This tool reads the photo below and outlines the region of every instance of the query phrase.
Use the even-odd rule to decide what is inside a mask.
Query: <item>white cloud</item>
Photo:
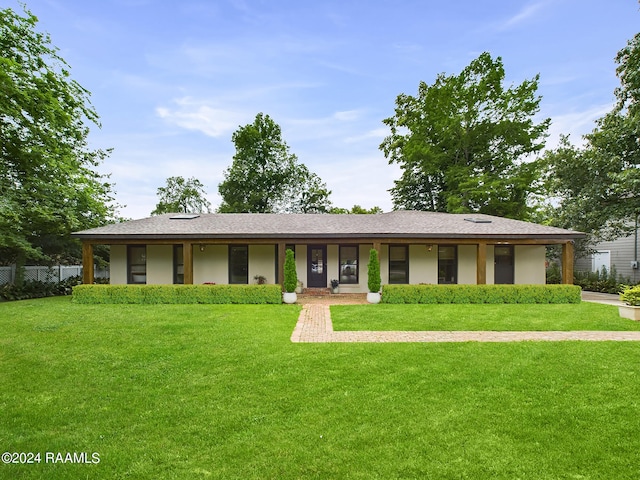
[[[139,218],[148,216],[157,203],[157,188],[165,185],[166,179],[172,176],[195,177],[203,183],[209,200],[215,209],[221,201],[216,189],[223,178],[223,171],[231,163],[231,152],[216,153],[197,151],[191,151],[177,147],[173,148],[155,149],[141,148],[132,145],[128,147],[119,149],[120,158],[116,160],[108,159],[101,169],[111,174],[110,180],[115,182],[115,190],[117,194],[117,202],[125,206],[120,210],[123,216],[131,218]],[[153,168],[148,167],[153,164]]]
[[[345,139],[345,143],[355,143],[368,140],[374,139],[381,140],[391,133],[387,127],[381,127],[369,131],[361,135],[352,136]]]
[[[583,135],[591,132],[595,127],[595,121],[602,117],[612,109],[612,104],[605,104],[592,107],[584,111],[575,111],[559,115],[551,115],[552,121],[549,131],[549,136],[547,140],[547,148],[555,148],[558,144],[561,135],[570,135],[571,142],[579,145],[584,143],[582,137]]]
[[[545,6],[547,2],[539,2],[525,6],[522,10],[502,24],[501,28],[506,29],[511,28],[533,17],[541,8]]]
[[[176,100],[177,108],[172,109],[164,107],[156,107],[156,114],[167,122],[189,130],[199,131],[210,137],[218,137],[229,134],[237,128],[239,123],[245,118],[245,115],[237,112],[212,107],[199,101],[187,97],[185,98]]]
[[[337,112],[332,116],[336,119],[342,121],[352,121],[357,120],[360,116],[360,112],[357,110],[350,110],[348,111],[341,111]]]
[[[391,197],[388,191],[394,185],[393,181],[401,176],[400,168],[395,165],[389,165],[381,154],[373,154],[360,157],[349,156],[340,162],[341,167],[337,170],[327,165],[326,171],[320,170],[320,177],[327,181],[328,187],[332,191],[331,200],[336,207],[350,208],[356,204],[366,208],[377,206],[381,207],[384,211],[390,211],[392,207]]]

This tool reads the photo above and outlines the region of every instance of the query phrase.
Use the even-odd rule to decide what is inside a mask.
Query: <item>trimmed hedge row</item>
[[[94,285],[79,285],[73,288],[73,301],[82,304],[278,304],[282,303],[282,291],[280,285]]]
[[[382,289],[382,302],[392,304],[462,304],[466,303],[475,304],[538,304],[581,303],[581,290],[579,286],[573,285],[438,285],[427,285],[384,285]]]

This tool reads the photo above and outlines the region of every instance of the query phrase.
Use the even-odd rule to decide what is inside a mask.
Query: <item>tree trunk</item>
[[[16,260],[16,264],[15,277],[14,284],[19,287],[24,284],[25,267],[26,261],[26,256],[24,252],[20,251],[17,255]]]

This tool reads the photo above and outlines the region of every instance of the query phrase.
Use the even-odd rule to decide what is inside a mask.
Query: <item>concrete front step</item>
[[[298,294],[297,304],[306,305],[308,304],[313,305],[344,305],[367,304],[366,298],[366,294],[356,293],[346,293],[348,294],[338,293],[340,294],[322,295],[312,295]]]
[[[330,295],[331,293],[331,289],[329,288],[304,288],[302,294],[307,295],[317,295],[315,296],[324,295]]]

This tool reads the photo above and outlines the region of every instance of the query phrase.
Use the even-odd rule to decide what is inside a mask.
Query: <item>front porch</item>
[[[545,283],[545,246],[562,244],[562,271],[563,283],[573,283],[573,240],[509,240],[481,241],[469,239],[415,239],[395,238],[383,243],[376,239],[343,239],[328,242],[292,240],[268,243],[263,240],[223,240],[199,239],[187,241],[181,240],[132,240],[125,243],[111,243],[112,253],[111,263],[113,283],[134,283],[130,250],[136,247],[143,252],[144,264],[135,266],[145,270],[136,274],[140,283],[252,283],[255,276],[264,276],[268,283],[283,284],[285,250],[291,247],[296,254],[296,265],[298,276],[305,288],[328,288],[332,279],[339,279],[341,293],[366,293],[367,264],[370,248],[379,251],[383,284],[392,283],[418,284],[423,283],[453,283],[470,284],[503,283]],[[83,240],[83,279],[85,283],[93,283],[93,248],[98,242]]]

